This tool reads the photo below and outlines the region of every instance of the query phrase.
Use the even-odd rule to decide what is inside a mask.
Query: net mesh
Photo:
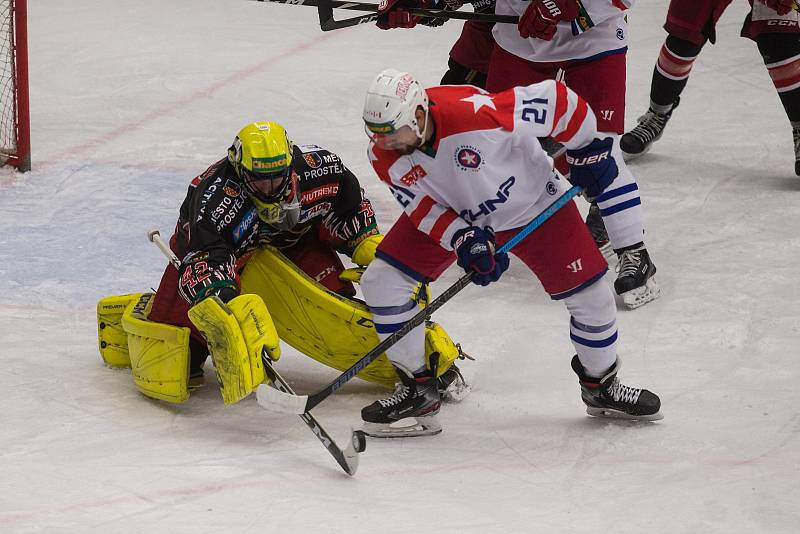
[[[15,154],[17,150],[16,117],[16,107],[15,92],[14,33],[13,0],[0,0],[0,156],[4,161],[8,155]]]

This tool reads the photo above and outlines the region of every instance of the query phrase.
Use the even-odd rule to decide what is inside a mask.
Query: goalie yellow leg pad
[[[258,385],[267,379],[261,358],[262,349],[265,345],[272,359],[277,359],[280,355],[278,335],[262,299],[258,295],[246,294],[235,298],[227,304],[222,303],[217,297],[208,297],[189,309],[189,316],[194,325],[204,334],[221,386],[222,397],[225,404],[233,404],[249,395]]]
[[[147,320],[152,305],[154,293],[145,293],[128,305],[122,317],[121,324],[127,335],[127,343],[133,378],[139,391],[150,397],[172,403],[183,403],[189,398],[188,383],[190,329]]]
[[[127,335],[123,329],[121,322],[124,311],[132,301],[138,301],[142,294],[132,294],[106,297],[100,300],[97,305],[98,340],[100,354],[106,365],[116,368],[129,368],[131,364],[129,356]]]

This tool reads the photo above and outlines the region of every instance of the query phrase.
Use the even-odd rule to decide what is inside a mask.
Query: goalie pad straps
[[[249,294],[238,296],[226,304],[215,297],[206,298],[188,310],[192,322],[205,337],[221,386],[224,404],[233,404],[250,394],[258,385],[267,379],[261,359],[261,351],[264,346],[274,361],[280,357],[279,339],[270,315],[260,296]]]

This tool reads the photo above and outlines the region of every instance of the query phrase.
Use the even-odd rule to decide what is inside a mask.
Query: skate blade
[[[595,417],[645,421],[655,421],[663,419],[663,415],[660,411],[654,414],[646,415],[632,415],[621,411],[608,408],[587,407],[586,410],[587,414]]]
[[[621,149],[622,154],[623,158],[623,161],[627,163],[639,158],[649,152],[652,147],[653,143],[659,139],[655,138],[648,146],[643,149],[643,151],[637,154],[628,153]]]
[[[442,432],[442,428],[435,416],[425,416],[427,417],[409,418],[402,419],[392,424],[385,424],[365,422],[361,430],[365,434],[371,437],[378,438],[397,438],[422,436],[438,434]]]
[[[647,280],[645,286],[631,290],[620,295],[625,305],[630,309],[635,309],[658,298],[662,294],[654,276]]]

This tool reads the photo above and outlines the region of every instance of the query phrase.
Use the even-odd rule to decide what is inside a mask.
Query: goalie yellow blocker
[[[211,355],[220,383],[224,402],[230,404],[244,398],[266,379],[261,361],[261,347],[266,346],[273,360],[280,356],[279,338],[302,353],[330,367],[343,371],[379,343],[369,310],[360,301],[342,296],[327,289],[304,273],[275,248],[267,246],[261,248],[249,259],[241,277],[242,294],[225,304],[215,297],[206,298],[190,309],[190,319],[206,337]],[[189,329],[147,320],[154,293],[140,293],[103,298],[97,305],[100,354],[110,367],[130,367],[136,387],[145,395],[168,402],[179,403],[189,399]],[[445,374],[461,351],[440,325],[430,321],[426,326],[426,356],[438,355],[438,375]],[[398,378],[386,356],[382,356],[357,375],[362,379],[391,388]],[[358,282],[361,269],[347,269],[340,277]],[[419,301],[425,302],[427,295],[419,295]]]

